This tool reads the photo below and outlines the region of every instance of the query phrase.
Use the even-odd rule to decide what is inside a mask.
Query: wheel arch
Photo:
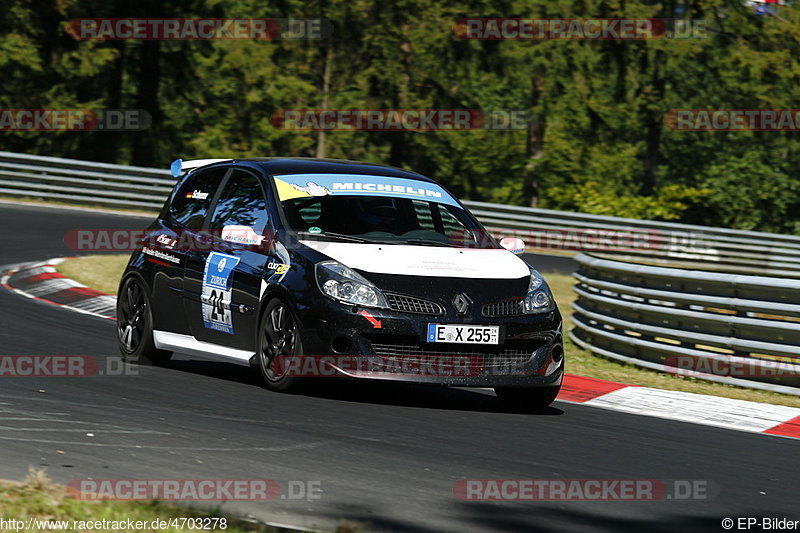
[[[156,301],[153,284],[148,281],[143,273],[140,269],[134,267],[130,267],[124,271],[118,286],[117,297],[118,299],[122,291],[122,288],[126,281],[133,278],[137,279],[144,286],[151,310],[151,318],[153,322],[151,325],[153,329],[156,329],[155,319],[155,315],[152,308],[156,305]]]
[[[118,295],[119,291],[128,279],[134,277],[144,284],[145,287],[149,296],[153,297],[153,286],[145,277],[140,270],[134,267],[130,267],[124,271],[120,279],[118,286]]]
[[[291,292],[284,287],[278,284],[269,284],[260,299],[256,315],[256,323],[259,325],[262,319],[264,311],[269,302],[273,299],[278,298],[290,305],[294,313],[295,319],[302,324],[302,321],[298,315],[297,310],[296,299],[292,296]],[[256,335],[258,335],[258,328],[256,328]]]

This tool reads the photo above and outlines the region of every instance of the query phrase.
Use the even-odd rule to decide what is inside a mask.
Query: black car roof
[[[355,161],[332,159],[302,158],[284,158],[258,158],[236,159],[232,162],[250,162],[258,165],[267,173],[273,175],[317,173],[344,174],[359,174],[412,179],[435,183],[432,179],[415,172],[384,165],[373,164]]]

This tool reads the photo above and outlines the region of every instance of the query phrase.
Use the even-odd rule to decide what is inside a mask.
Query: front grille
[[[546,343],[546,339],[538,339],[522,341],[511,341],[504,345],[458,345],[452,344],[430,345],[422,345],[398,339],[386,339],[393,342],[377,342],[384,339],[376,339],[370,342],[376,355],[382,356],[407,357],[412,358],[417,357],[434,356],[471,357],[481,358],[485,367],[504,366],[526,363],[532,356],[534,351]]]
[[[444,310],[442,306],[435,302],[415,297],[390,293],[386,295],[390,308],[394,310],[412,313],[434,315],[444,314]]]
[[[507,299],[484,305],[482,309],[483,316],[490,317],[502,317],[519,316],[524,314],[524,304],[522,298],[514,298],[512,299]]]

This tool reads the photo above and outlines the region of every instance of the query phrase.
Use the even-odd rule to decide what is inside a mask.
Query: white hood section
[[[516,279],[530,275],[530,270],[523,260],[505,249],[472,249],[430,246],[348,243],[302,240],[302,244],[314,249],[351,268],[373,273],[436,277],[446,277],[488,279]]]

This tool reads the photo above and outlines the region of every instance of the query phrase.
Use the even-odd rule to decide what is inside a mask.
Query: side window
[[[453,233],[460,234],[468,231],[462,222],[443,204],[432,203],[416,200],[412,200],[420,229],[443,232],[450,237]],[[441,230],[436,229],[439,225],[439,221],[441,221]]]
[[[238,225],[249,226],[260,236],[268,225],[268,206],[263,190],[257,178],[248,172],[235,169],[220,196],[211,219],[209,228],[219,230],[229,225]]]
[[[190,229],[196,230],[201,228],[210,204],[216,192],[218,186],[228,169],[224,168],[216,168],[211,170],[198,172],[188,176],[177,192],[170,207],[170,214],[177,222]]]
[[[432,208],[432,204],[422,201],[416,200],[412,200],[417,219],[420,229],[431,230],[435,231],[435,227],[432,218],[431,210]]]
[[[462,234],[468,231],[466,227],[447,209],[447,207],[441,204],[437,204],[440,212],[443,228],[446,234],[450,235],[454,233]]]

